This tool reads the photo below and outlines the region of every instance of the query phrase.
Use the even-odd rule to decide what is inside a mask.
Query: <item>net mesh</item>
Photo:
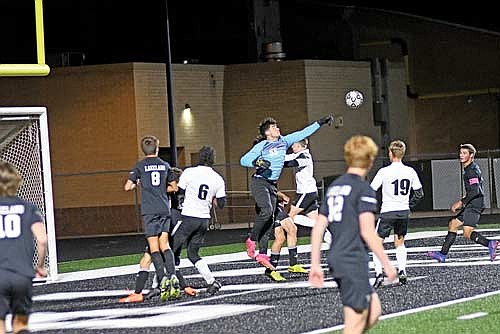
[[[1,122],[0,129],[4,134],[1,138],[0,149],[0,159],[11,163],[17,168],[23,179],[23,182],[19,190],[18,195],[25,200],[35,204],[41,210],[44,217],[46,213],[42,171],[40,136],[40,125],[38,119],[34,118],[29,120],[15,121],[9,120]],[[45,259],[45,268],[49,271],[49,255]],[[38,260],[36,248],[33,262],[34,266]]]

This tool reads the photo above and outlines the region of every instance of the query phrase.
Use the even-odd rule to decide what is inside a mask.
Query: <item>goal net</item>
[[[13,108],[0,108],[0,159],[11,163],[17,168],[23,179],[23,183],[19,190],[18,195],[22,198],[37,205],[44,215],[46,229],[48,237],[48,252],[44,262],[48,273],[48,279],[53,280],[57,275],[57,262],[52,192],[52,186],[48,130],[46,108],[42,107],[17,107]],[[34,265],[38,262],[37,250],[35,249]]]

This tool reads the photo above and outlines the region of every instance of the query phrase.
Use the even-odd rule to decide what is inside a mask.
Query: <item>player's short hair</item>
[[[394,140],[396,141],[392,141],[389,146],[389,149],[393,156],[398,159],[402,159],[404,157],[406,150],[406,145],[403,141],[399,140]]]
[[[4,161],[0,161],[0,197],[7,197],[16,196],[18,190],[22,183],[22,179],[18,171],[13,165],[8,162]]]
[[[259,133],[260,135],[265,137],[266,136],[265,133],[269,129],[271,125],[276,125],[277,123],[278,122],[274,119],[270,117],[266,117],[259,125]]]
[[[474,156],[476,155],[477,151],[475,147],[471,144],[461,144],[460,147],[460,149],[467,149],[471,155],[472,154]]]
[[[199,161],[198,165],[207,166],[212,167],[215,161],[215,157],[214,159],[215,152],[213,148],[209,146],[204,146],[200,149],[199,154]]]
[[[345,143],[344,148],[344,157],[346,162],[349,167],[365,168],[369,168],[371,164],[375,158],[378,152],[378,147],[373,140],[369,137],[360,135],[357,135],[352,137]]]
[[[182,169],[176,167],[172,167],[171,170],[171,171],[175,178],[175,181],[178,182],[183,171],[182,170]]]
[[[305,138],[301,140],[296,143],[299,143],[302,147],[307,148],[309,144],[309,142],[308,138]]]
[[[159,146],[159,140],[156,136],[148,135],[150,136],[145,136],[141,141],[141,146],[142,150],[145,155],[153,155],[157,153],[157,150]]]

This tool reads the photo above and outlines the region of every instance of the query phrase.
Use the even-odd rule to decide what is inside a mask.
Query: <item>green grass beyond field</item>
[[[88,259],[64,262],[58,263],[58,269],[59,273],[65,273],[77,271],[89,270],[120,266],[131,265],[137,264],[142,256],[142,253],[128,255]],[[203,247],[200,251],[201,256],[207,256],[241,252],[245,251],[245,247],[244,243],[234,243],[236,244],[231,244],[207,247]],[[408,232],[438,231],[447,229],[444,227],[437,227],[433,228],[410,228]],[[310,237],[302,237],[298,239],[298,245],[310,244]],[[482,225],[481,228],[485,229],[496,228],[500,227],[496,224],[492,224],[490,225]],[[181,257],[185,258],[187,253],[183,250]]]

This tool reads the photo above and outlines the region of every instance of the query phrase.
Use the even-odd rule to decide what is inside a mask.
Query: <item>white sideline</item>
[[[500,290],[487,293],[481,294],[475,296],[453,300],[441,303],[417,308],[389,314],[381,316],[379,320],[389,319],[406,315],[412,314],[443,307],[483,298],[500,294]],[[339,325],[327,328],[320,329],[308,332],[304,332],[303,334],[314,334],[327,333],[338,330],[343,329],[345,325],[341,324],[343,325]]]
[[[101,278],[122,275],[135,274],[138,269],[138,264],[131,265],[83,271],[59,274],[56,280],[50,280],[43,284],[49,284],[83,280]],[[239,252],[237,253],[223,254],[203,257],[208,264],[222,263],[245,260],[249,259],[246,252]],[[434,237],[444,236],[448,233],[445,231],[430,231],[426,232],[416,232],[408,234],[405,239],[410,240],[420,239]],[[303,253],[310,252],[311,246],[310,244],[306,245],[300,245],[296,248],[299,253]],[[182,259],[179,268],[184,268],[193,266],[188,259]],[[285,247],[281,250],[281,254],[288,254],[288,249]],[[393,242],[393,236],[385,239],[385,242]],[[322,249],[327,249],[328,245],[323,242]],[[500,229],[489,229],[486,231],[500,231]]]

